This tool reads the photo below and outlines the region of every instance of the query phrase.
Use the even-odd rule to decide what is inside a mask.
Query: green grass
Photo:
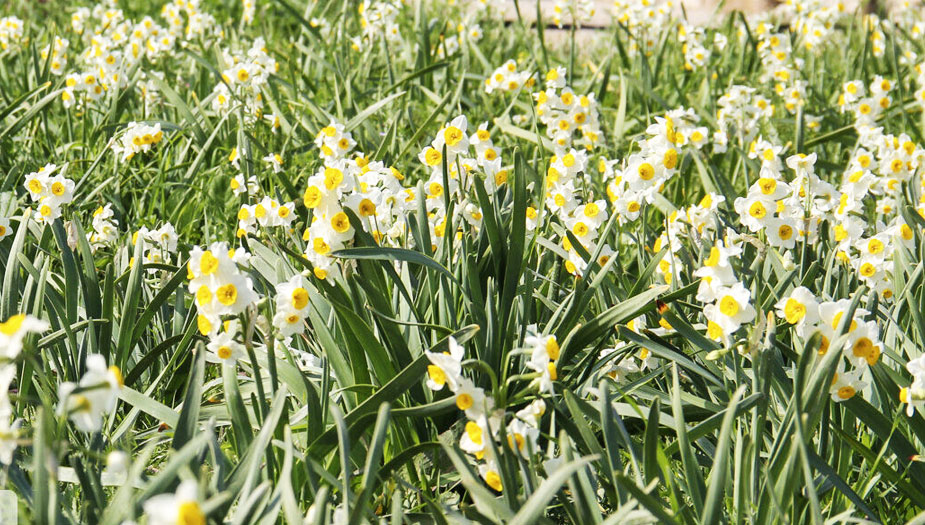
[[[688,69],[674,20],[653,31],[650,54],[634,51],[635,31],[619,24],[597,31],[591,44],[562,41],[521,18],[506,24],[495,14],[439,2],[409,2],[395,16],[401,39],[377,37],[353,50],[351,38],[363,34],[353,1],[259,1],[253,23],[243,23],[241,3],[201,0],[200,10],[215,16],[214,36],[193,37],[124,71],[128,84],[110,89],[96,102],[64,108],[65,75],[55,75],[41,51],[58,36],[71,41],[65,73],[80,71],[89,36],[76,33],[60,3],[12,2],[5,13],[25,20],[24,36],[0,52],[0,215],[11,219],[11,235],[0,240],[0,321],[25,312],[51,324],[5,366],[16,368],[8,394],[11,420],[20,420],[13,460],[0,469],[0,483],[17,494],[21,523],[153,523],[147,501],[194,481],[197,507],[211,523],[453,523],[573,523],[919,522],[925,499],[924,422],[920,411],[907,417],[899,392],[914,382],[904,365],[921,355],[925,337],[920,165],[893,189],[866,199],[852,215],[864,221],[867,239],[900,216],[914,235],[908,246],[889,234],[892,253],[883,270],[891,298],[864,284],[855,268],[839,259],[831,212],[813,242],[798,241],[791,250],[769,247],[767,232],[749,232],[733,205],[760,175],[761,160],[747,155],[754,134],[784,148],[779,157],[816,152],[815,174],[838,189],[860,140],[852,115],[837,110],[844,81],[890,79],[892,102],[876,123],[922,147],[923,122],[916,70],[904,53],[924,51],[911,23],[881,26],[885,51],[879,54],[860,13],[845,13],[815,49],[775,18],[769,27],[793,42],[794,73],[806,86],[802,107],[790,112],[763,73],[758,22],[733,13],[706,30],[707,47],[716,33],[729,39],[703,66]],[[333,119],[351,132],[357,151],[404,174],[400,186],[417,191],[397,236],[378,236],[355,210],[346,214],[356,234],[332,251],[330,279],[319,278],[302,233],[317,213],[302,204],[311,177],[326,165],[314,139]],[[598,244],[582,243],[565,220],[548,210],[543,188],[555,149],[534,103],[548,69],[563,65],[575,94],[595,94],[601,134],[574,189],[581,204],[604,198],[609,218],[596,229]],[[680,107],[690,108],[709,132],[705,148],[680,147],[677,170],[634,220],[617,219],[597,162],[632,160],[654,119]],[[211,363],[185,267],[194,248],[223,241],[252,255],[237,271],[249,278],[259,299],[225,320],[238,320],[241,357],[234,366]],[[469,135],[484,121],[509,176],[497,190],[476,168],[459,187],[425,203],[431,172],[417,155],[457,115],[466,115]],[[711,340],[695,274],[727,227],[746,236],[732,268],[757,314],[724,341]],[[462,374],[492,398],[500,421],[483,430],[501,492],[478,469],[488,463],[460,448],[468,419],[448,392],[428,389],[428,355],[451,350],[450,336],[463,346]],[[97,431],[83,433],[60,407],[59,383],[81,381],[92,353],[120,369],[124,384]],[[279,116],[279,129],[246,114],[246,102],[235,95],[228,111],[213,111],[214,90],[233,55],[243,56],[258,36],[278,66],[260,91],[264,113]],[[832,402],[829,390],[843,354],[816,350],[850,341],[850,319],[858,308],[879,328],[880,361],[862,370],[865,386],[845,402]],[[728,152],[711,146],[721,96],[734,85],[749,85],[775,105],[774,114],[729,137]],[[825,319],[832,340],[796,331],[773,306],[801,284],[824,300],[848,300],[846,319]],[[45,224],[23,183],[46,163],[55,163],[75,185],[74,198],[52,224]],[[274,325],[278,284],[301,272],[308,295],[304,331],[285,344]],[[295,204],[290,227],[264,227],[237,238],[239,208],[266,197]],[[164,140],[126,162],[109,147],[131,121],[161,125]],[[533,332],[555,336],[559,349],[552,392],[542,390],[525,341]],[[540,398],[546,404],[536,429],[536,448],[520,454],[507,443],[516,413]],[[510,92],[485,93],[485,78],[510,58],[538,81]],[[696,205],[708,193],[725,196],[702,236],[671,212]],[[145,259],[152,243],[132,234],[169,223],[176,227],[177,247],[159,261]],[[118,222],[116,240],[96,246],[87,241],[96,208],[109,204]],[[125,17],[165,24],[158,4],[120,0]],[[258,182],[254,196],[235,195],[229,183],[239,173]],[[612,366],[640,363],[643,352],[658,358],[652,367],[611,376]],[[126,474],[106,462],[113,450],[129,453]],[[460,23],[483,30],[478,42],[457,34]],[[448,189],[454,167],[444,162],[434,172]],[[144,77],[160,97],[146,103],[138,86]],[[586,267],[570,272],[563,242]],[[468,204],[482,215],[477,228],[464,218]],[[278,173],[263,158],[276,152],[285,160]],[[539,9],[535,2],[519,1],[521,15]],[[541,213],[535,229],[528,223],[528,206]],[[449,209],[445,225],[428,214]],[[240,171],[228,161],[233,149],[240,155]],[[450,37],[459,37],[459,50],[447,53]],[[679,269],[666,281],[665,261]],[[875,208],[892,197],[888,213]],[[903,19],[924,20],[911,9]]]

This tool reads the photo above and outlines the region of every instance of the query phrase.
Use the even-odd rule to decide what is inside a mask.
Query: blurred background
[[[748,15],[752,15],[770,11],[785,0],[673,0],[674,7],[680,17],[682,11],[687,14],[687,19],[691,24],[701,25],[706,23],[717,14],[722,15],[734,11],[741,11]],[[611,10],[614,0],[594,0],[595,14],[579,33],[578,38],[582,39],[590,37],[596,28],[605,27],[611,24]],[[840,0],[845,10],[851,12],[860,8],[867,12],[874,12],[881,7],[885,9],[901,9],[902,0]],[[546,21],[550,43],[554,45],[562,41],[562,34],[566,30],[559,30],[550,23],[554,12],[555,0],[540,0],[540,8]],[[519,0],[521,14],[526,22],[533,22],[536,18],[535,0]],[[512,21],[517,20],[517,15],[514,0],[508,0],[505,18]],[[839,0],[826,0],[825,3],[838,4]],[[798,3],[803,0],[791,0]]]
[[[691,23],[702,23],[708,21],[715,12],[726,13],[737,10],[750,14],[765,12],[772,9],[784,0],[727,0],[723,2],[716,0],[674,0],[675,8],[680,12],[682,4]],[[853,11],[863,4],[864,10],[873,10],[878,4],[889,7],[900,2],[893,0],[841,0],[846,10]],[[596,14],[590,25],[609,25],[612,0],[594,0],[596,7]],[[525,19],[535,20],[535,0],[519,0],[521,12]],[[554,0],[540,0],[541,8],[545,14],[553,13]],[[508,0],[508,11],[507,16],[512,19],[517,18],[513,0]],[[831,0],[826,3],[837,4],[837,0]],[[797,3],[802,0],[792,0]]]

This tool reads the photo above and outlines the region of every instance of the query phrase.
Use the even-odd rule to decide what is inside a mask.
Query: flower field
[[[820,0],[790,0],[762,15],[728,14],[696,27],[667,0],[616,0],[607,4],[609,25],[588,27],[601,2],[522,0],[115,0],[66,2],[13,0],[0,7],[0,484],[0,524],[413,523],[925,523],[925,194],[925,7],[910,1],[889,12]]]

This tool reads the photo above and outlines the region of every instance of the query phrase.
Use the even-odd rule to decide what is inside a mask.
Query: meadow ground
[[[0,7],[0,483],[15,495],[20,523],[193,524],[216,523],[920,523],[925,499],[925,391],[923,258],[925,159],[925,11],[914,1],[890,12],[863,13],[836,2],[792,1],[764,14],[733,13],[698,26],[661,0],[618,0],[592,15],[590,1],[518,2],[512,17],[505,1],[206,0],[66,2],[12,0]]]

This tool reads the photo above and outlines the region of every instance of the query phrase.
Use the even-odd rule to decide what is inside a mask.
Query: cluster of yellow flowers
[[[78,55],[78,69],[66,75],[65,88],[60,95],[65,108],[83,107],[90,103],[98,103],[109,93],[115,93],[130,85],[128,75],[145,60],[154,63],[163,62],[165,57],[172,55],[178,46],[186,45],[189,40],[217,34],[217,26],[213,17],[199,8],[199,0],[176,0],[163,6],[161,15],[168,25],[164,27],[148,16],[137,22],[126,17],[114,0],[105,0],[92,8],[80,7],[71,16],[71,29],[81,37],[81,43],[86,46]],[[51,73],[62,74],[67,70],[69,41],[57,38],[52,47],[44,49],[43,56],[50,56]],[[143,95],[148,97],[154,86],[144,81],[137,84]],[[145,73],[160,76],[156,70],[151,69]]]
[[[37,206],[36,220],[45,223],[49,223],[61,216],[62,206],[73,201],[75,184],[69,179],[64,177],[63,173],[65,168],[59,168],[54,164],[47,164],[38,171],[27,175],[24,185],[33,201]]]
[[[279,128],[280,122],[274,114],[264,114],[263,90],[267,87],[268,78],[278,70],[278,62],[269,55],[263,38],[257,38],[245,53],[233,53],[228,50],[223,50],[222,61],[226,66],[222,72],[220,81],[216,83],[209,97],[211,109],[220,115],[225,115],[241,104],[247,121],[252,122],[263,119],[271,123],[275,131]]]
[[[465,350],[452,336],[448,341],[448,351],[442,353],[424,352],[430,363],[427,369],[427,386],[434,391],[441,391],[446,388],[452,393],[457,408],[465,413],[467,420],[460,441],[460,448],[480,461],[479,472],[487,485],[499,492],[504,489],[498,470],[496,454],[504,449],[493,443],[498,441],[505,417],[505,407],[496,407],[494,399],[462,373]],[[546,409],[545,403],[540,399],[536,399],[516,413],[505,428],[508,448],[526,458],[538,451],[539,423]],[[551,381],[556,379],[555,361],[559,354],[559,348],[554,336],[544,336],[531,335],[524,341],[528,347],[522,350],[531,356],[526,366],[537,371],[536,381],[541,391],[552,393]]]
[[[229,249],[228,244],[223,242],[217,242],[212,244],[205,250],[197,246],[192,249],[187,265],[189,284],[189,292],[193,295],[199,313],[197,323],[201,334],[209,336],[216,336],[222,326],[222,317],[239,314],[259,298],[253,289],[252,280],[239,270],[239,265],[247,265],[250,255],[242,249]]]
[[[9,16],[0,18],[0,50],[7,50],[13,45],[19,45],[23,37],[23,29],[24,25],[22,20],[15,16]]]

